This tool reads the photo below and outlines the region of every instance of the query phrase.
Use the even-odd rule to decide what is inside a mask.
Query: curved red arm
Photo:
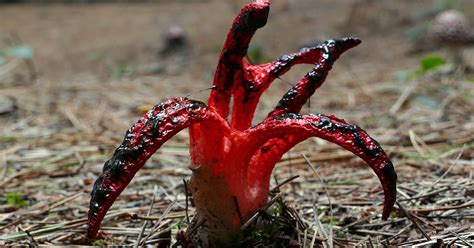
[[[283,96],[276,107],[267,117],[270,118],[287,113],[299,113],[302,107],[313,94],[317,88],[321,86],[325,80],[334,63],[342,53],[353,47],[357,46],[361,41],[356,38],[346,38],[338,40],[331,40],[327,41],[322,45],[326,51],[324,55],[324,60],[316,64],[312,71],[307,74],[293,87]]]
[[[309,98],[317,88],[321,86],[333,64],[345,51],[360,44],[360,40],[355,38],[343,38],[345,39],[331,40],[327,41],[320,45],[306,48],[302,48],[299,52],[282,56],[278,59],[272,62],[260,65],[250,65],[246,64],[244,67],[245,73],[245,79],[235,91],[234,94],[233,116],[232,117],[231,126],[239,130],[244,130],[250,127],[253,119],[256,107],[261,96],[274,80],[284,74],[293,66],[299,64],[316,64],[315,69],[309,73],[294,87],[282,98],[289,101],[288,96],[294,94],[297,90],[301,91],[308,90],[304,92],[300,92],[300,97],[304,95]],[[297,109],[288,107],[287,111],[291,112]],[[276,116],[278,114],[274,111]]]
[[[236,83],[242,81],[243,67],[243,58],[247,55],[247,51],[250,41],[257,29],[263,27],[267,21],[270,5],[269,0],[258,0],[243,7],[239,15],[234,20],[232,26],[227,35],[227,38],[220,56],[214,77],[213,88],[208,101],[208,105],[215,108],[218,113],[224,118],[227,118],[229,111],[229,105],[233,89]]]
[[[178,132],[194,123],[205,122],[222,123],[222,128],[228,128],[226,121],[221,118],[214,110],[207,107],[204,103],[184,98],[175,98],[164,102],[156,106],[137,122],[132,128],[128,130],[122,143],[116,150],[112,158],[105,163],[103,169],[102,173],[95,182],[91,195],[90,207],[88,217],[88,235],[91,239],[96,236],[101,222],[110,207],[118,196],[130,182],[136,173],[145,163],[154,152],[164,143]]]
[[[370,137],[366,132],[355,125],[348,124],[347,122],[334,116],[318,115],[299,115],[290,113],[267,120],[253,128],[248,130],[249,134],[249,141],[256,145],[262,145],[273,139],[277,141],[273,143],[273,147],[269,147],[262,146],[259,151],[255,154],[249,166],[249,179],[255,180],[248,183],[259,188],[264,181],[268,184],[272,170],[275,165],[284,153],[298,143],[310,137],[318,137],[336,144],[350,151],[365,161],[374,171],[381,182],[385,196],[382,219],[388,218],[396,199],[396,184],[397,176],[391,161],[375,139]],[[284,138],[278,140],[279,136]],[[268,188],[267,185],[262,188]]]

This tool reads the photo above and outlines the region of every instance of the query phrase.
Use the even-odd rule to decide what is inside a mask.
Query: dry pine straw
[[[423,108],[407,99],[408,105],[399,109],[397,115],[389,116],[384,113],[400,94],[384,90],[391,82],[367,89],[359,94],[369,95],[374,99],[385,99],[387,104],[375,107],[361,100],[361,107],[340,112],[342,116],[368,129],[380,142],[393,159],[399,177],[397,206],[388,221],[381,221],[380,215],[383,196],[380,184],[374,175],[362,162],[351,154],[331,144],[313,138],[300,145],[284,156],[275,171],[273,185],[279,185],[279,192],[270,203],[279,202],[294,210],[293,215],[300,231],[297,241],[302,246],[324,245],[330,247],[334,245],[408,245],[412,246],[443,245],[474,246],[474,216],[473,153],[474,108],[471,82],[449,78],[444,83],[451,87],[449,97],[438,95],[442,106],[435,110]],[[123,92],[110,92],[106,96],[93,90],[86,84],[82,84],[84,95],[78,95],[78,102],[58,102],[59,109],[48,111],[34,108],[34,103],[25,102],[18,112],[2,118],[0,137],[0,245],[25,244],[35,245],[62,244],[89,244],[85,236],[87,210],[91,185],[101,170],[102,165],[121,138],[117,133],[122,133],[137,115],[131,116],[128,107],[112,113],[106,110],[128,101]],[[114,244],[133,245],[154,244],[175,238],[176,232],[188,226],[186,215],[193,216],[193,208],[187,205],[183,180],[191,176],[185,165],[189,163],[185,133],[166,144],[137,175],[131,184],[121,195],[104,220],[101,230],[101,238],[92,244]],[[93,108],[84,107],[92,96],[105,99],[102,104]],[[10,95],[41,94],[18,89],[10,89]],[[329,96],[323,106],[329,105],[338,98]],[[367,113],[368,106],[377,114]]]

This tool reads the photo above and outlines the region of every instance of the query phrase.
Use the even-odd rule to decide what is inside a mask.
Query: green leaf
[[[6,143],[16,141],[16,137],[15,136],[5,135],[0,135],[0,143]]]
[[[436,56],[431,55],[424,57],[421,61],[421,68],[423,72],[425,72],[433,70],[445,64],[446,62],[444,58],[440,56]]]
[[[395,220],[397,217],[397,212],[395,211],[391,211],[389,216],[391,217],[388,217],[392,220]]]
[[[323,216],[321,219],[321,223],[324,223],[332,225],[339,225],[340,223],[338,219],[333,217],[327,216]]]
[[[29,232],[30,235],[40,234],[41,233],[53,231],[65,226],[65,224],[61,223],[57,224],[55,224],[48,226],[43,227],[43,228],[30,231]],[[27,233],[23,232],[16,233],[7,235],[0,236],[0,240],[10,240],[27,237],[28,235]]]
[[[94,246],[103,247],[107,246],[107,241],[103,239],[98,239],[94,240],[90,243]]]
[[[24,197],[21,193],[15,192],[7,192],[5,193],[6,203],[10,205],[15,205],[20,207],[24,207],[29,205],[29,203]]]
[[[28,59],[26,58],[31,58],[33,53],[32,54],[32,50],[29,46],[21,45],[17,45],[6,50],[7,55],[14,57]]]

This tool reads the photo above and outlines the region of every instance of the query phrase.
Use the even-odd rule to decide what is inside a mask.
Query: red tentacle
[[[250,127],[256,107],[261,96],[275,79],[283,75],[295,65],[302,64],[317,64],[323,62],[325,59],[327,48],[322,45],[313,47],[301,49],[299,52],[287,55],[284,55],[272,62],[259,65],[248,64],[244,63],[245,78],[244,81],[239,88],[237,88],[234,94],[233,116],[232,117],[231,126],[239,130],[244,130]]]
[[[215,111],[206,107],[204,103],[183,98],[175,98],[156,106],[137,122],[126,134],[122,144],[116,150],[112,158],[105,163],[102,174],[98,178],[95,183],[92,191],[88,218],[89,218],[88,236],[92,238],[96,236],[100,224],[108,210],[118,196],[130,182],[136,173],[156,150],[164,143],[178,132],[194,123],[205,121],[212,121],[216,123],[226,123]]]
[[[356,126],[348,124],[347,122],[334,116],[318,115],[306,115],[302,116],[295,114],[286,114],[265,121],[254,128],[249,130],[249,138],[252,142],[261,144],[268,143],[268,140],[273,139],[273,147],[268,147],[262,146],[252,159],[249,170],[251,174],[248,178],[252,180],[249,184],[267,191],[271,173],[275,165],[284,153],[298,143],[310,137],[318,137],[334,143],[350,151],[365,161],[375,172],[381,182],[385,196],[383,213],[382,218],[387,219],[396,199],[396,182],[397,176],[390,160],[378,143],[363,130]],[[283,138],[278,140],[279,136]]]
[[[246,56],[248,47],[251,39],[255,33],[257,29],[263,27],[266,23],[269,11],[269,0],[258,0],[247,5],[242,8],[240,14],[235,18],[231,28],[228,33],[227,38],[220,56],[216,70],[213,84],[214,88],[211,94],[208,102],[209,106],[214,107],[223,118],[227,118],[229,111],[229,106],[230,100],[235,84],[242,81],[243,68],[242,59]]]
[[[347,50],[360,44],[360,40],[353,38],[346,38],[339,40],[334,40],[327,41],[321,45],[311,48],[303,48],[300,53],[304,54],[313,51],[312,58],[317,58],[316,67],[291,89],[290,89],[280,101],[278,105],[269,115],[267,119],[286,113],[299,113],[300,109],[309,98],[314,93],[316,89],[320,87],[324,81],[335,60]],[[295,137],[290,135],[283,135],[280,137],[271,139],[262,146],[261,150],[269,150],[263,157],[265,157],[266,163],[273,164],[277,163],[281,156],[289,149],[300,141],[294,141]],[[283,56],[280,60],[284,61],[281,68],[276,68],[277,72],[284,72],[292,65],[295,57],[291,56]],[[311,57],[304,56],[301,63],[309,62]],[[261,158],[259,154],[252,159],[256,160],[252,163],[257,163]],[[275,156],[268,156],[268,153],[275,154]]]
[[[360,44],[360,40],[355,38],[346,38],[339,40],[330,40],[325,42],[322,46],[325,49],[324,60],[317,64],[315,66],[311,72],[306,75],[292,88],[283,96],[276,107],[268,116],[269,119],[287,113],[299,113],[302,107],[312,95],[315,91],[318,88],[322,85],[326,78],[334,63],[339,57],[343,53],[351,48]]]

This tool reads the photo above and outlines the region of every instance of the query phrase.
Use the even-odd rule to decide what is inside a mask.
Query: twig
[[[370,247],[374,248],[372,247],[374,247],[374,245],[369,235],[368,239]]]
[[[406,87],[405,87],[403,91],[397,100],[392,106],[389,111],[389,114],[393,116],[394,115],[396,114],[404,103],[409,97],[418,84],[418,80],[415,80],[408,83],[410,84]]]
[[[237,213],[239,218],[240,223],[242,226],[244,222],[243,218],[239,205],[238,200],[236,196],[233,196],[233,202],[236,208]]]
[[[423,194],[421,194],[422,192],[418,195],[417,196],[409,197],[408,195],[406,196],[407,198],[399,200],[400,202],[405,201],[410,201],[422,198],[427,198],[425,197],[433,196],[440,193],[451,189],[452,188],[448,185],[447,187],[443,188],[430,192],[426,192]],[[397,190],[398,192],[398,189]]]
[[[400,203],[396,201],[397,206],[398,206],[407,217],[415,226],[422,234],[429,242],[431,239],[421,227],[413,218],[409,212],[405,210],[405,209]]]
[[[460,236],[456,233],[452,231],[449,231],[449,232],[460,240],[468,246],[470,247],[474,247],[474,245],[469,242],[469,241],[464,238]]]
[[[144,244],[150,237],[160,226],[161,222],[169,213],[175,204],[176,204],[177,200],[175,200],[168,206],[160,217],[155,225],[152,229],[150,233],[143,239],[140,242],[140,244]]]
[[[328,202],[330,209],[330,215],[332,219],[333,217],[333,213],[332,204],[330,198],[329,192],[327,188],[325,183],[315,168],[306,156],[305,154],[302,154],[303,157],[306,161],[308,165],[316,175],[320,181],[325,191],[328,201]]]
[[[259,211],[256,213],[240,227],[240,230],[244,230],[248,228],[248,226],[259,216],[259,212],[261,211]],[[282,193],[279,193],[273,197],[261,210],[266,210],[276,202],[282,195]]]
[[[193,95],[204,92],[208,91],[213,90],[217,87],[215,86],[210,86],[212,87],[208,87],[204,89],[202,89],[194,92],[188,93],[189,94],[185,95],[185,98],[188,98],[192,96]]]
[[[29,231],[30,235],[37,234],[45,232],[49,232],[52,231],[57,230],[64,226],[63,222],[58,224],[56,224],[44,227],[43,228],[32,231]],[[22,232],[24,233],[17,233],[9,235],[0,236],[0,240],[11,240],[21,238],[27,236],[26,232]]]
[[[60,110],[71,123],[74,127],[83,132],[87,134],[92,134],[93,132],[91,128],[85,123],[77,117],[73,110],[67,107],[64,107]]]
[[[409,129],[411,130],[408,130],[409,138],[412,145],[415,149],[422,157],[426,157],[427,156],[426,153],[427,153],[419,144],[418,146],[417,137],[413,129]]]
[[[41,212],[38,215],[45,213],[47,213],[53,209],[57,207],[73,200],[77,198],[83,194],[83,192],[81,192],[68,196],[52,205]]]
[[[76,175],[83,169],[87,162],[87,160],[82,157],[79,152],[77,152],[74,154],[75,156],[78,160],[80,164],[79,163],[79,167],[70,175]]]
[[[312,238],[310,247],[314,247],[315,245],[316,238],[318,237],[317,232],[318,234],[317,228],[316,230],[316,226],[314,229],[314,233]],[[325,238],[324,238],[325,240],[327,239]]]
[[[419,194],[423,194],[430,190],[446,176],[450,171],[459,161],[459,160],[464,152],[466,145],[464,145],[462,149],[458,155],[455,160],[441,176],[434,182],[424,190]]]
[[[275,192],[279,190],[279,188],[288,183],[299,177],[299,175],[297,175],[292,177],[291,177],[285,180],[277,185],[272,189],[269,191],[274,192]]]
[[[330,215],[332,221],[333,217],[333,209],[332,204],[330,198],[329,192],[324,181],[317,171],[315,167],[312,165],[311,161],[307,158],[305,154],[302,154],[303,157],[308,165],[316,175],[320,181],[325,191],[329,206],[330,210]],[[324,237],[328,239],[327,242],[330,248],[334,247],[333,246],[332,237],[332,225],[333,224],[329,223],[330,228],[329,230],[330,232],[328,237],[328,235],[325,231],[317,215],[317,213],[315,205],[313,205],[313,207],[315,218],[317,225]]]
[[[444,211],[449,210],[466,208],[473,207],[474,205],[474,200],[472,200],[468,202],[460,205],[451,206],[432,208],[415,209],[411,209],[410,211],[420,213],[429,213],[435,211]]]
[[[304,231],[303,242],[303,246],[301,247],[308,247],[306,245],[307,239],[308,229],[305,229]]]
[[[21,63],[21,59],[14,59],[9,62],[1,66],[0,67],[0,80],[1,80],[7,76],[9,72],[13,70]]]
[[[148,223],[148,222],[149,221],[145,220],[141,230],[139,234],[135,246],[134,244],[134,248],[138,248],[141,239]],[[157,191],[157,187],[155,185],[153,193],[152,201],[150,205],[150,207],[148,211],[147,216],[150,216],[152,212],[156,196]]]
[[[369,216],[365,217],[364,217],[357,220],[342,227],[343,229],[347,229],[360,223],[362,223],[372,218]]]
[[[30,246],[35,248],[39,246],[37,242],[33,237],[29,231],[24,229],[20,226],[19,227],[20,231],[25,232],[27,236],[30,243]]]
[[[391,224],[397,224],[401,222],[405,222],[406,220],[400,218],[400,219],[392,221],[385,221],[373,223],[367,224],[358,225],[354,228],[372,228],[376,227],[381,228],[384,226]],[[343,228],[345,228],[344,226]]]
[[[329,246],[329,248],[333,248],[334,247],[333,232],[333,227],[331,224],[329,227],[329,233],[327,242]]]
[[[399,236],[410,228],[410,227],[414,224],[410,223],[408,225],[403,228],[397,233],[394,235],[390,237],[386,238],[387,242],[390,240],[397,238]]]
[[[440,239],[444,239],[445,241],[455,239],[457,239],[457,237],[449,237],[453,234],[443,234],[441,235],[436,235],[432,236],[432,240],[428,241],[427,241],[424,243],[419,243],[425,241],[425,239],[421,239],[411,240],[400,244],[401,246],[412,245],[418,243],[418,244],[416,245],[425,244],[430,244],[430,242],[435,242],[435,240]],[[463,233],[458,233],[458,236],[463,236],[461,237],[467,238],[474,237],[474,233],[472,232],[465,232]]]
[[[323,238],[327,239],[328,236],[322,225],[322,224],[319,219],[319,217],[317,213],[316,205],[314,204],[313,203],[313,208],[314,222],[317,224],[315,225],[321,233],[323,237]]]
[[[307,226],[302,220],[295,209],[294,208],[290,208],[285,206],[285,208],[284,208],[287,213],[297,221],[295,222],[305,230],[307,229]]]
[[[50,212],[53,209],[78,197],[82,195],[83,193],[84,192],[80,192],[70,196],[67,196],[61,200],[60,200],[54,204],[51,205],[45,209],[35,213],[27,214],[21,216],[17,219],[6,225],[2,227],[0,227],[0,231],[1,230],[5,229],[13,225],[15,225],[28,218],[28,217],[37,216]]]
[[[393,233],[385,232],[381,231],[377,231],[364,229],[357,229],[353,231],[366,234],[375,235],[388,236],[390,237],[396,235]]]
[[[185,212],[186,220],[188,225],[190,224],[190,220],[188,210],[189,206],[187,205],[189,204],[188,201],[189,194],[186,180],[183,177],[183,181],[185,192]]]
[[[190,236],[196,232],[200,226],[202,226],[206,221],[206,219],[200,219],[197,224],[192,227],[189,231],[188,234],[188,236]]]

